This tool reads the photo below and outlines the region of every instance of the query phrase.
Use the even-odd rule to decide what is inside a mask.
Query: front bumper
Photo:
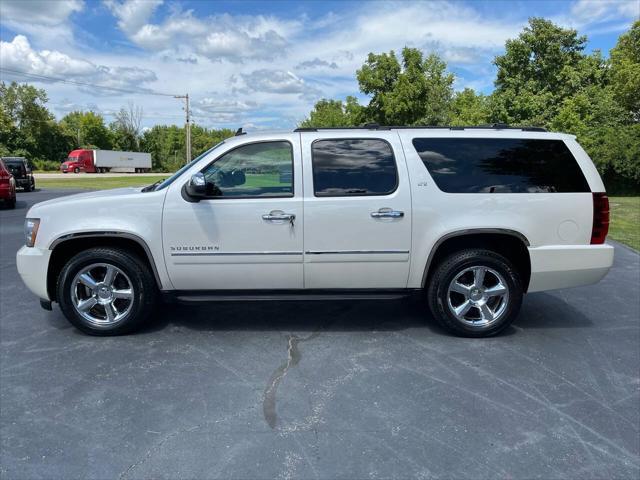
[[[613,263],[614,253],[614,247],[604,244],[602,245],[561,245],[529,248],[531,264],[531,277],[528,292],[542,291],[587,285],[599,282],[607,274]]]
[[[36,295],[41,299],[50,300],[47,289],[47,275],[51,250],[24,246],[17,252],[16,259],[17,269],[25,285]]]

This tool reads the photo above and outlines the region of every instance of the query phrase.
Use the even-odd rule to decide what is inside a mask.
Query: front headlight
[[[38,230],[39,229],[40,219],[34,218],[26,218],[25,221],[25,231],[26,247],[33,247],[35,243]]]

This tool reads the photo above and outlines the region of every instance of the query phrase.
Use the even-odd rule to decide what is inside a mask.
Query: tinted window
[[[315,141],[312,145],[312,161],[313,167],[314,189],[316,196],[384,195],[394,192],[398,182],[396,166],[391,146],[385,141],[377,139],[334,139]]]
[[[514,139],[425,138],[415,138],[412,143],[437,185],[443,191],[451,193],[521,193],[544,192],[586,192],[591,191],[576,161],[566,145],[560,140]]]
[[[216,197],[266,197],[293,196],[293,164],[292,145],[286,141],[277,141],[244,145],[230,151],[219,158],[203,170],[207,183],[207,191],[209,196]]]

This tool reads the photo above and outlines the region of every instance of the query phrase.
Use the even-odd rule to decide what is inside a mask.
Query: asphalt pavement
[[[5,479],[261,478],[348,479],[371,478],[513,478],[638,479],[640,475],[640,259],[638,253],[617,244],[614,268],[601,283],[587,287],[527,295],[519,318],[503,335],[488,339],[463,339],[449,336],[431,322],[418,301],[256,302],[162,307],[153,324],[140,333],[124,337],[98,338],[83,335],[69,325],[55,305],[52,313],[40,309],[37,298],[25,289],[15,269],[15,253],[23,242],[23,219],[30,204],[72,192],[58,190],[18,193],[17,209],[0,211],[0,477]]]

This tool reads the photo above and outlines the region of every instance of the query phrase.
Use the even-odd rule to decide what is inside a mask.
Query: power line
[[[41,80],[64,83],[79,86],[83,86],[91,88],[107,90],[115,92],[133,94],[150,95],[183,99],[186,101],[186,126],[187,162],[191,160],[191,117],[210,119],[215,117],[200,114],[193,116],[190,110],[190,102],[189,95],[180,95],[170,94],[148,90],[135,91],[116,87],[112,87],[84,82],[80,82],[73,80],[45,75],[32,73],[4,67],[0,67],[0,71],[2,71],[16,75],[20,75],[29,79]],[[163,117],[160,115],[154,117],[161,118]],[[106,115],[114,115],[112,114],[103,114]]]
[[[129,90],[121,88],[75,81],[58,77],[31,73],[4,67],[0,67],[0,71],[2,71],[34,79],[45,80],[87,87],[112,91],[122,93],[149,95],[168,97],[173,97],[176,95],[148,90]]]
[[[148,90],[138,91],[129,90],[120,88],[75,81],[63,78],[31,73],[4,67],[0,67],[0,71],[11,73],[15,75],[22,75],[23,77],[40,80],[45,80],[64,83],[79,86],[83,86],[123,93],[134,94],[143,94],[181,99],[186,99],[186,147],[187,164],[191,159],[191,133],[190,114],[189,95],[179,95],[157,92]]]

